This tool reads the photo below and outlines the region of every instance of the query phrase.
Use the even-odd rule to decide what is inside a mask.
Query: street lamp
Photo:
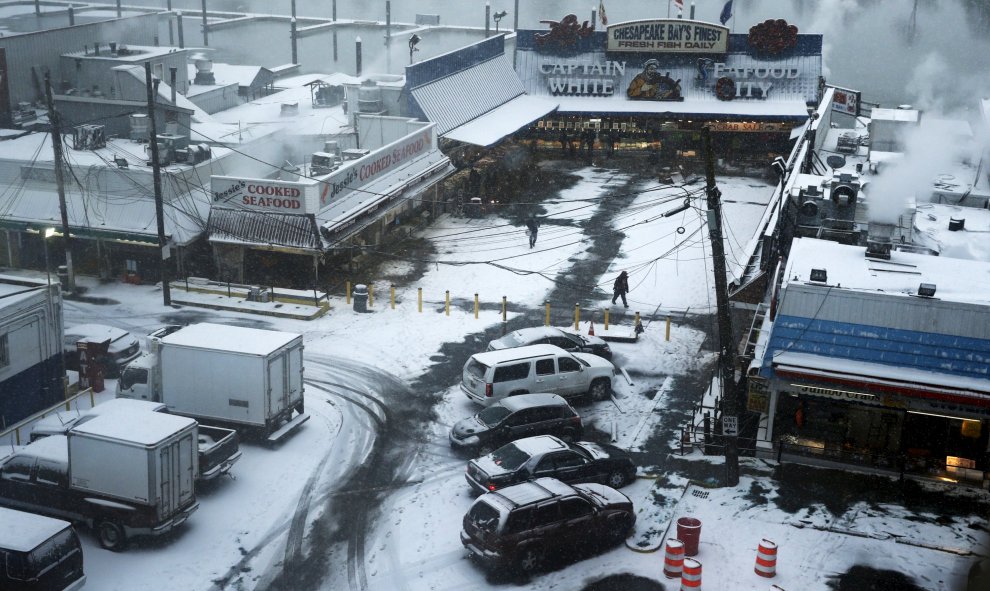
[[[47,240],[55,234],[55,228],[49,227],[42,232],[46,275],[48,285],[51,285],[50,276],[50,268],[48,251]]]
[[[499,23],[501,19],[508,15],[507,11],[503,10],[504,11],[497,12],[492,15],[492,17],[496,25],[496,34],[499,30]]]
[[[415,46],[422,40],[418,35],[414,33],[409,39],[408,43],[409,47],[409,52],[410,64],[414,63],[413,62],[413,53],[420,50]]]

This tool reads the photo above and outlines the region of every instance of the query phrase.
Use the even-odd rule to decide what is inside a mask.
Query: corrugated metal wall
[[[71,73],[62,73],[60,67],[60,56],[65,53],[82,51],[85,46],[100,42],[104,48],[109,41],[134,45],[151,44],[158,30],[159,13],[152,13],[130,17],[5,37],[0,37],[0,47],[6,48],[6,55],[11,104],[15,107],[17,102],[42,100],[44,96],[44,73],[51,70],[54,89],[59,92],[63,78],[72,83],[73,78],[66,78]]]

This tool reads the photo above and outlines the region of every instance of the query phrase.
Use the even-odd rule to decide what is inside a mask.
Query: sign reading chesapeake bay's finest
[[[708,23],[678,19],[661,19],[625,22],[607,28],[607,51],[612,52],[708,53],[726,53],[728,48],[729,28]]]
[[[213,202],[219,205],[229,205],[252,210],[299,214],[315,213],[315,204],[310,202],[308,197],[315,194],[313,183],[233,177],[214,176],[210,179]]]
[[[341,197],[359,187],[390,173],[399,167],[429,152],[435,142],[434,135],[435,127],[431,127],[393,143],[354,163],[333,173],[325,179],[320,181],[319,200],[321,208],[330,203],[333,199]]]
[[[539,70],[546,78],[546,85],[551,94],[557,96],[563,95],[576,96],[610,96],[614,94],[616,80],[625,74],[625,62],[614,61],[596,62],[560,60],[562,61],[545,61],[539,65]]]

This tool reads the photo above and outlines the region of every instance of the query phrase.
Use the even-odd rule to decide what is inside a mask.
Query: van
[[[470,399],[486,406],[507,396],[531,393],[553,393],[567,398],[588,397],[594,400],[604,400],[610,396],[615,368],[612,363],[602,358],[588,353],[568,352],[554,345],[542,344],[479,353],[472,355],[463,367],[461,388]]]
[[[70,591],[82,588],[86,580],[83,569],[83,557],[80,542],[71,524],[65,521],[7,508],[0,507],[0,589],[24,591]]]

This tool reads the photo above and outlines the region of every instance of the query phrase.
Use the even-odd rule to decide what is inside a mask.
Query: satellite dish
[[[826,162],[829,167],[833,169],[838,169],[844,167],[846,163],[845,157],[840,155],[830,155],[826,157]]]

